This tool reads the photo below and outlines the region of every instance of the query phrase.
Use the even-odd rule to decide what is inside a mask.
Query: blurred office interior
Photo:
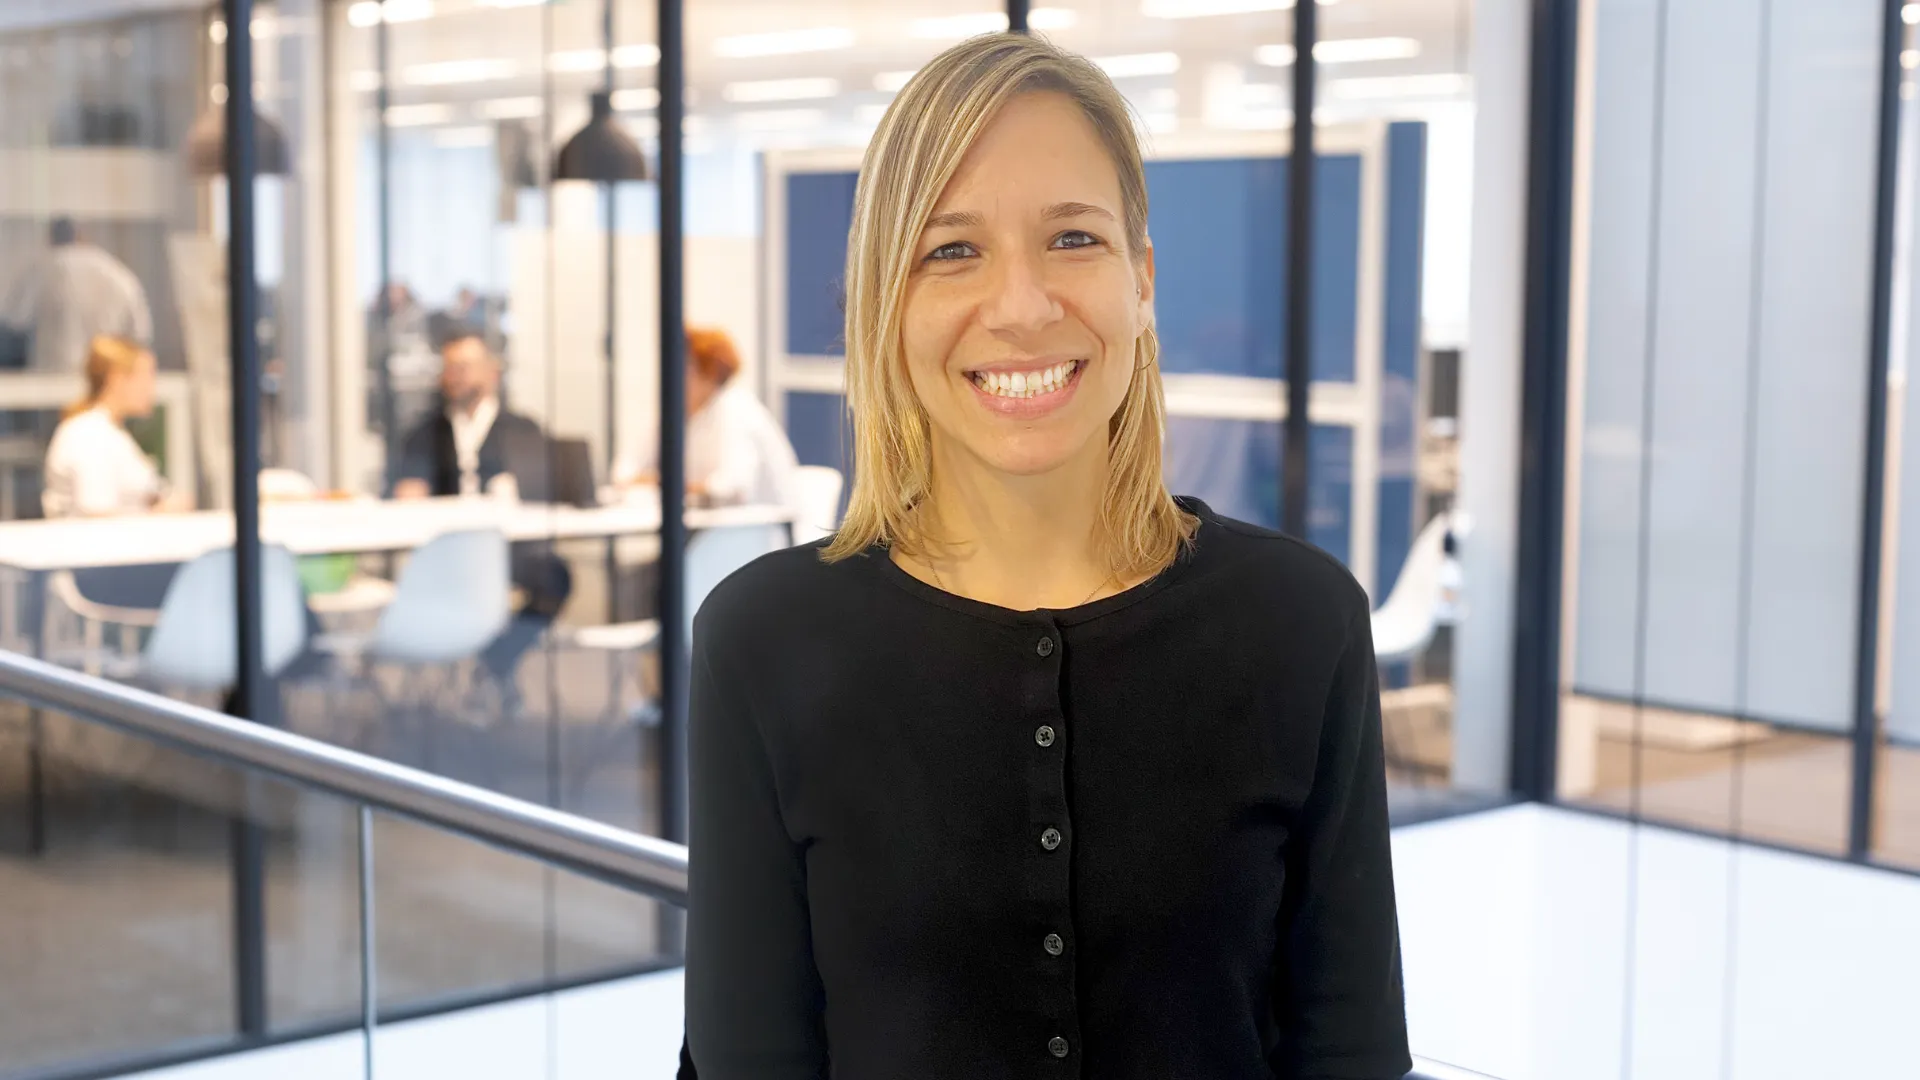
[[[1919,6],[1892,0],[1318,0],[1305,51],[1293,0],[0,0],[0,648],[79,675],[78,687],[131,686],[615,829],[684,843],[684,624],[706,589],[752,556],[832,530],[849,488],[839,292],[860,155],[891,98],[924,61],[967,35],[1023,27],[1097,60],[1129,99],[1146,134],[1171,487],[1234,517],[1300,534],[1342,560],[1373,599],[1414,1047],[1429,1075],[1527,1079],[1903,1075],[1902,1024],[1920,997],[1920,441],[1912,369]],[[669,1076],[679,1044],[674,904],[551,858],[139,732],[27,690],[28,668],[0,680],[0,1078],[256,1076]],[[62,516],[50,449],[89,360],[73,320],[145,345],[155,361],[149,407],[118,415],[167,497],[117,516]],[[731,343],[724,392],[754,399],[780,424],[799,464],[783,497],[659,485],[655,463],[691,422],[662,402],[690,326]],[[458,369],[529,440],[496,469],[421,465]],[[1313,147],[1310,244],[1291,236],[1293,147]],[[235,139],[229,72],[243,53],[254,125]],[[1308,373],[1305,418],[1289,425],[1288,371]]]

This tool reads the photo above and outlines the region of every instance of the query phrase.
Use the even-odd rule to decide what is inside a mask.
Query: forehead
[[[478,341],[473,339],[464,339],[447,345],[443,352],[444,364],[448,367],[471,367],[484,364],[489,358],[484,349]]]
[[[1048,204],[1069,199],[1088,202],[1119,213],[1121,193],[1118,171],[1106,146],[1078,103],[1064,93],[1049,91],[1023,93],[1008,101],[980,133],[942,194],[939,209],[991,209],[991,203]]]

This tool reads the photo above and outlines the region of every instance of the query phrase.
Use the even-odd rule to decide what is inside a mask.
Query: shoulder
[[[701,603],[694,621],[694,647],[705,652],[738,653],[780,648],[844,608],[873,578],[868,561],[879,556],[866,553],[838,563],[826,563],[820,556],[828,541],[824,540],[761,555],[722,580]]]
[[[89,408],[62,420],[56,427],[47,451],[50,456],[59,451],[80,449],[98,444],[110,431],[112,424],[99,409]]]
[[[1371,603],[1365,591],[1342,562],[1324,550],[1292,536],[1220,515],[1196,499],[1182,499],[1180,504],[1201,519],[1190,556],[1192,580],[1228,599],[1222,601],[1279,617],[1300,628],[1340,636],[1371,611]]]

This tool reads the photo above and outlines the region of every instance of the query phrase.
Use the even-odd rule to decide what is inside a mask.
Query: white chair
[[[1381,664],[1410,659],[1428,646],[1438,627],[1454,620],[1459,602],[1460,568],[1451,548],[1466,534],[1465,515],[1450,511],[1435,516],[1417,536],[1402,567],[1394,587],[1384,604],[1374,610],[1371,619],[1376,661]]]
[[[444,533],[413,551],[398,577],[392,602],[385,607],[372,630],[364,634],[328,633],[318,643],[323,650],[358,662],[360,681],[373,691],[384,714],[390,704],[373,678],[372,665],[390,664],[404,669],[403,692],[429,670],[440,669],[446,676],[439,689],[457,693],[470,679],[471,665],[504,628],[510,616],[509,550],[505,534],[491,528]],[[416,686],[415,700],[424,698],[431,687]]]
[[[152,629],[143,650],[134,655],[94,658],[87,668],[110,677],[132,679],[184,690],[225,691],[237,681],[237,637],[234,555],[232,549],[220,549],[198,557],[180,567],[168,585],[160,608],[151,613],[141,609],[121,609],[87,603],[89,618],[124,612],[138,621],[122,622],[123,627]],[[263,546],[261,574],[263,667],[269,676],[277,675],[300,654],[307,640],[303,592],[294,558],[284,547]]]
[[[693,618],[709,594],[727,577],[758,557],[788,547],[784,525],[755,525],[703,530],[691,536],[686,547],[685,590],[686,640],[690,640]],[[601,718],[608,738],[620,734],[633,722],[647,727],[658,722],[659,712],[648,703],[632,709],[625,708],[625,672],[637,669],[640,658],[657,647],[661,628],[657,619],[641,620],[575,629],[563,640],[575,649],[606,654],[610,677],[607,707]],[[602,756],[596,753],[583,756],[580,764],[589,770]]]
[[[844,485],[844,475],[832,467],[808,465],[797,468],[792,483],[792,498],[795,517],[792,528],[794,544],[811,543],[832,534],[840,525],[840,501]]]
[[[1414,540],[1393,589],[1385,603],[1373,611],[1371,620],[1376,662],[1381,665],[1414,659],[1431,643],[1439,627],[1453,623],[1459,614],[1461,574],[1453,549],[1467,531],[1466,515],[1449,510],[1434,517]],[[1436,769],[1410,745],[1416,740],[1416,731],[1401,732],[1390,716],[1382,715],[1386,761],[1392,769],[1412,776],[1417,785]]]
[[[442,533],[414,551],[396,579],[393,597],[368,635],[328,635],[325,646],[333,651],[407,665],[449,665],[472,659],[503,630],[510,613],[509,553],[505,534],[491,528]]]
[[[183,565],[168,586],[158,619],[143,654],[144,677],[158,684],[222,691],[237,682],[237,637],[234,553],[222,548]],[[294,557],[282,546],[264,545],[261,564],[262,666],[268,676],[277,676],[300,654],[307,642],[304,597]]]

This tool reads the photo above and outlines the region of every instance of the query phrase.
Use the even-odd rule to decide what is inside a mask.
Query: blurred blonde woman
[[[968,1080],[1025,1077],[1389,1080],[1409,1071],[1368,597],[1337,561],[1299,541],[1221,517],[1197,500],[1171,498],[1160,475],[1164,407],[1153,326],[1155,278],[1141,150],[1124,100],[1094,64],[1023,34],[965,41],[924,66],[896,98],[869,145],[858,182],[847,261],[846,365],[857,474],[846,524],[830,541],[762,558],[712,592],[695,625],[691,689],[691,862],[685,1074],[712,1080]]]
[[[67,407],[48,447],[42,508],[47,517],[116,515],[186,507],[185,497],[171,497],[152,460],[144,453],[124,425],[128,419],[150,416],[154,405],[156,366],[153,354],[131,340],[101,335],[91,340],[84,368],[86,391]]]
[[[189,509],[186,493],[172,493],[150,459],[124,426],[127,420],[150,415],[154,406],[156,363],[152,353],[129,339],[98,335],[90,340],[84,371],[86,387],[82,396],[68,405],[49,445],[44,465],[43,513],[49,518],[114,516]],[[86,569],[72,573],[79,592],[97,602],[132,608],[158,608],[176,567],[171,564],[147,564]]]

